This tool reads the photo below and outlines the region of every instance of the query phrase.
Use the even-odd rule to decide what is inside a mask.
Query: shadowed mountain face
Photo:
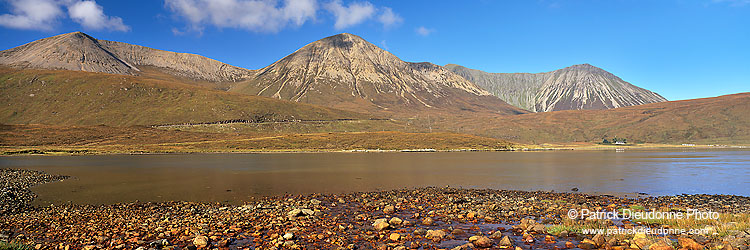
[[[220,82],[241,80],[252,75],[253,71],[225,64],[215,60],[192,54],[171,52],[118,42],[99,40],[80,32],[74,32],[38,40],[21,46],[0,52],[0,64],[16,68],[56,69],[105,73],[131,75],[139,75],[141,71],[138,66],[150,66],[160,69],[169,74],[190,79]]]
[[[357,111],[389,111],[396,110],[408,113],[413,111],[436,110],[458,110],[479,111],[506,114],[526,113],[506,103],[458,75],[440,66],[429,63],[412,63],[404,61],[357,36],[349,34],[340,34],[325,38],[307,45],[286,57],[258,71],[253,79],[236,84],[230,91],[322,105]]]
[[[535,112],[544,112],[562,110],[607,109],[667,101],[666,99],[656,93],[635,86],[606,71],[588,64],[576,65],[562,69],[543,73],[489,73],[452,64],[445,67],[478,85],[511,104]]]

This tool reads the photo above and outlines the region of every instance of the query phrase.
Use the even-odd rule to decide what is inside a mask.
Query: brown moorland
[[[750,117],[747,112],[750,108],[750,92],[718,97],[658,103],[605,110],[560,111],[515,115],[495,115],[478,112],[470,112],[449,114],[431,113],[427,112],[406,118],[388,120],[344,121],[305,123],[216,124],[196,126],[183,126],[168,128],[184,130],[208,132],[270,133],[277,132],[291,133],[373,131],[385,130],[411,132],[434,132],[438,131],[469,134],[485,137],[502,139],[524,144],[557,144],[587,146],[601,142],[605,138],[610,139],[614,137],[625,138],[632,144],[652,143],[663,144],[706,144],[739,145],[750,144]]]
[[[512,116],[496,116],[485,119],[470,119],[442,120],[434,122],[441,128],[462,128],[461,132],[482,136],[505,139],[518,142],[536,144],[554,142],[601,142],[603,138],[619,137],[635,143],[666,143],[675,144],[690,143],[713,144],[750,144],[750,92],[716,97],[656,103],[605,110],[574,110],[527,114]]]
[[[140,126],[125,127],[89,126],[64,127],[45,125],[0,125],[0,151],[7,154],[50,153],[165,153],[188,152],[247,152],[270,151],[321,151],[430,149],[443,150],[466,149],[491,150],[510,150],[514,145],[504,140],[452,133],[410,133],[389,131],[381,132],[349,132],[267,135],[244,133],[213,133],[166,130]]]

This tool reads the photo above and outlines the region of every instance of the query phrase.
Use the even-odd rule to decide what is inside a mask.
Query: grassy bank
[[[288,122],[246,123],[187,125],[176,125],[155,127],[139,126],[121,127],[97,126],[4,125],[0,125],[0,155],[26,155],[33,154],[56,155],[105,154],[190,153],[272,152],[335,152],[364,150],[369,151],[392,151],[422,149],[432,149],[436,151],[479,150],[609,150],[623,149],[634,150],[689,148],[696,149],[727,148],[738,148],[733,146],[703,145],[683,145],[646,143],[622,145],[604,145],[590,142],[534,144],[519,144],[500,139],[448,132],[406,132],[381,130],[409,127],[409,125],[390,120],[348,120],[342,121]]]
[[[0,242],[0,250],[30,250],[35,249],[31,246],[19,243]]]
[[[0,127],[0,152],[6,155],[29,154],[47,154],[54,155],[77,154],[121,154],[144,153],[212,153],[235,152],[282,152],[299,151],[303,152],[369,150],[397,150],[432,149],[440,151],[457,150],[510,150],[517,146],[504,140],[461,134],[440,132],[432,133],[380,132],[341,132],[286,134],[252,133],[214,133],[159,129],[148,127],[115,127],[99,126],[77,127],[61,127],[38,125],[5,125]]]

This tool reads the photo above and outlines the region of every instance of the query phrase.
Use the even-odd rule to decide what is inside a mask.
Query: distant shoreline
[[[650,150],[687,149],[708,150],[722,150],[726,149],[735,150],[750,150],[750,147],[742,145],[725,145],[719,146],[699,145],[691,146],[660,144],[646,144],[626,146],[614,146],[592,144],[588,145],[580,145],[559,145],[547,147],[530,147],[505,149],[501,148],[495,149],[393,149],[386,150],[378,149],[349,149],[343,150],[290,149],[268,150],[252,150],[238,151],[234,150],[220,151],[193,151],[176,149],[172,151],[115,151],[102,150],[94,148],[51,147],[0,147],[0,157],[25,156],[68,156],[91,155],[168,155],[191,154],[264,154],[287,153],[437,153],[460,152],[534,152],[557,151],[609,151]]]

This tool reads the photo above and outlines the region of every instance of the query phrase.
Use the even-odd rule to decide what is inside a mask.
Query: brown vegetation
[[[614,137],[625,138],[632,143],[668,143],[675,144],[690,143],[713,144],[745,144],[750,142],[750,118],[747,114],[750,109],[750,92],[717,97],[657,103],[606,110],[591,110],[561,111],[510,116],[495,116],[484,119],[444,119],[436,122],[440,128],[455,131],[458,127],[463,132],[483,136],[529,143],[566,142],[601,142],[603,138],[610,138]]]
[[[116,127],[100,126],[60,127],[44,125],[1,125],[0,130],[0,150],[7,154],[24,153],[162,153],[189,152],[246,152],[269,151],[320,151],[425,149],[448,150],[459,149],[506,150],[511,148],[512,144],[503,140],[461,134],[447,133],[364,132],[319,133],[274,135],[223,133],[191,132],[159,129],[147,127]]]

